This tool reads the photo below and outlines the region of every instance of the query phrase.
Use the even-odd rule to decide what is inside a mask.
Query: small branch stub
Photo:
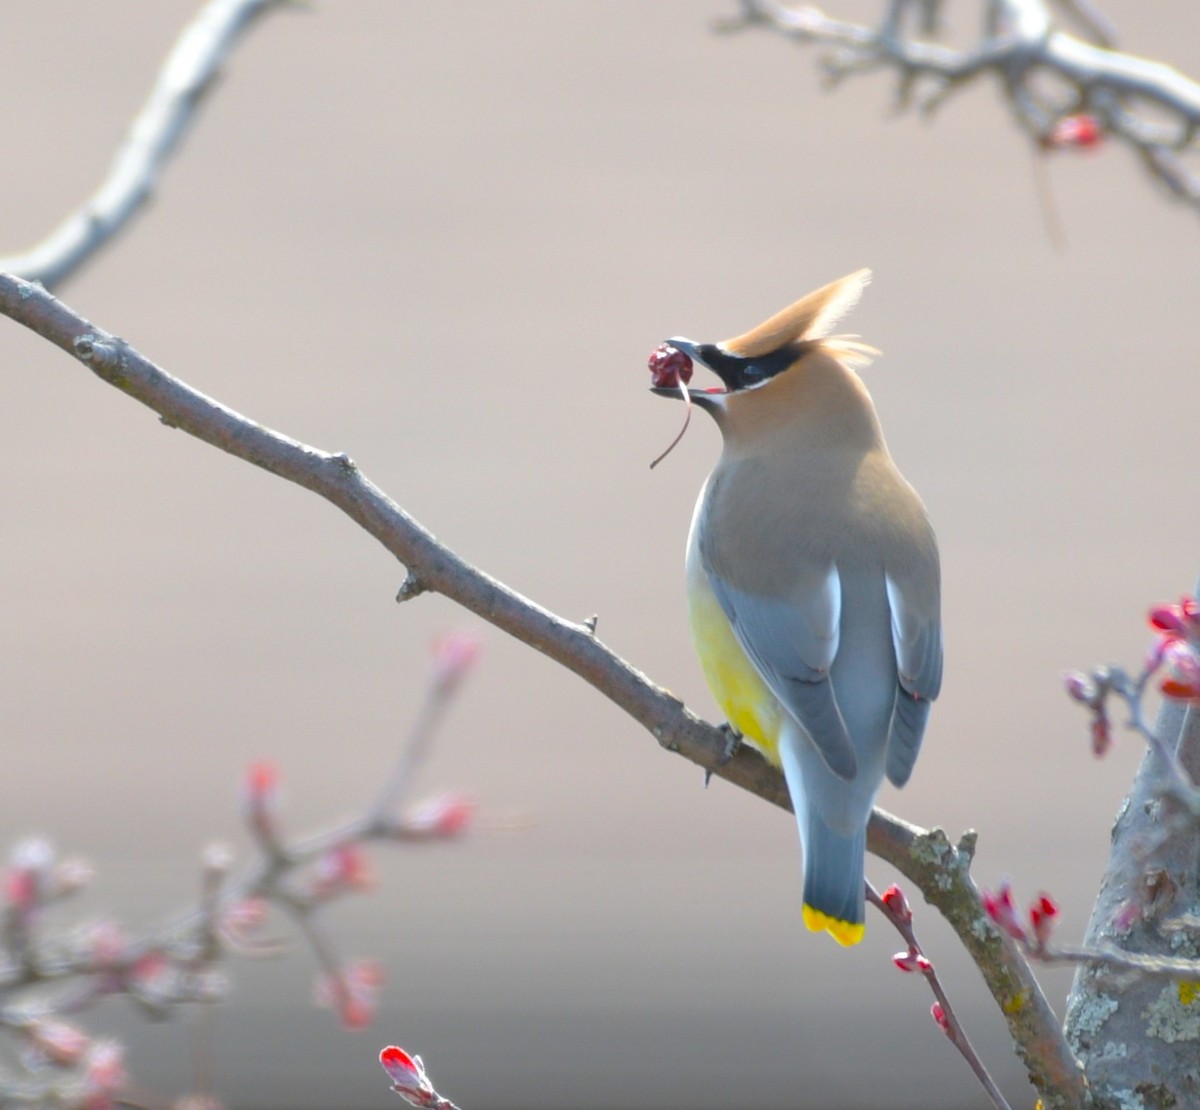
[[[428,588],[424,583],[410,572],[403,582],[396,596],[396,602],[401,603],[406,602],[415,598],[426,592]]]
[[[119,363],[119,355],[114,344],[107,340],[93,333],[87,333],[76,338],[74,342],[74,349],[79,358],[97,370],[108,370]]]

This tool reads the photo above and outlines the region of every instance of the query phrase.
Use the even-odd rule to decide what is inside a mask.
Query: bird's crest
[[[827,285],[807,295],[747,333],[721,343],[719,347],[733,355],[745,358],[764,357],[789,344],[827,340],[822,345],[838,356],[857,363],[868,361],[877,351],[849,336],[830,336],[830,332],[840,319],[855,306],[871,276],[870,269],[862,269]]]

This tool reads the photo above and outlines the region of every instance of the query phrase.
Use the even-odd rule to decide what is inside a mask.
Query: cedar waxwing
[[[805,297],[744,335],[714,345],[674,337],[666,343],[717,373],[725,389],[687,391],[694,402],[713,416],[723,436],[723,453],[699,496],[688,541],[686,572],[691,632],[707,681],[732,727],[783,771],[798,823],[804,856],[803,916],[808,929],[828,931],[843,946],[859,942],[864,932],[864,854],[867,822],[882,779],[901,787],[910,776],[942,674],[939,563],[935,537],[921,501],[890,458],[870,396],[852,367],[867,362],[874,349],[828,332],[857,301],[870,275],[862,269]],[[680,397],[680,389],[655,388],[658,394]]]

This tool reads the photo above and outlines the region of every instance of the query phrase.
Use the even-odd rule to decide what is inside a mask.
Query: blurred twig
[[[981,32],[972,49],[961,49],[938,42],[940,4],[933,0],[885,0],[881,19],[875,26],[839,20],[810,5],[789,6],[776,0],[740,0],[739,13],[719,22],[723,31],[762,26],[801,43],[825,47],[819,63],[830,85],[854,75],[888,68],[898,72],[897,103],[901,109],[915,103],[928,113],[975,79],[991,74],[998,78],[1017,123],[1041,149],[1058,145],[1056,128],[1065,120],[1085,114],[1095,120],[1100,132],[1131,148],[1151,175],[1176,197],[1200,211],[1200,177],[1186,166],[1182,155],[1195,152],[1200,116],[1200,85],[1170,66],[1111,49],[1115,31],[1090,0],[1059,0],[1060,6],[1094,41],[1087,41],[1060,28],[1042,0],[985,0],[981,5]],[[1056,88],[1046,87],[1045,76],[1057,78]]]
[[[306,839],[289,840],[278,826],[278,786],[274,769],[262,763],[251,766],[245,782],[245,818],[259,857],[236,875],[228,850],[215,846],[203,852],[201,894],[195,907],[134,938],[108,922],[73,931],[46,921],[46,909],[81,889],[88,874],[76,861],[59,861],[45,840],[30,839],[17,845],[0,887],[3,915],[0,936],[0,1028],[26,1050],[18,1056],[25,1072],[0,1071],[0,1105],[110,1106],[126,1083],[118,1045],[94,1039],[70,1021],[107,996],[123,995],[149,1018],[163,1019],[186,1005],[211,1003],[226,993],[219,967],[230,953],[250,957],[279,955],[281,943],[258,935],[271,906],[289,916],[319,965],[318,1000],[333,1007],[346,1027],[357,1028],[370,1023],[381,974],[374,961],[347,961],[340,956],[320,912],[333,901],[371,885],[362,846],[371,840],[426,840],[458,836],[466,824],[463,812],[454,805],[411,815],[399,814],[400,796],[416,767],[412,751],[427,749],[440,713],[475,659],[476,646],[449,659],[440,651],[428,701],[437,701],[439,713],[422,712],[409,735],[386,793],[359,817]],[[198,1070],[202,1097],[212,1069],[202,1054]],[[475,644],[473,636],[459,636],[455,642]]]
[[[229,56],[248,29],[264,13],[290,0],[208,0],[177,40],[162,67],[150,95],[128,131],[101,185],[87,201],[41,242],[23,253],[0,259],[0,270],[19,274],[49,288],[58,285],[125,226],[151,197],[161,170],[181,143],[205,95],[213,86]]]

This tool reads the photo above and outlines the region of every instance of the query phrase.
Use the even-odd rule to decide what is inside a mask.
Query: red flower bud
[[[387,1046],[380,1054],[380,1062],[392,1080],[393,1089],[413,1105],[418,1106],[426,1106],[435,1105],[436,1092],[427,1077],[420,1057],[410,1055],[398,1046]]]
[[[1048,942],[1054,923],[1054,919],[1059,915],[1059,909],[1056,903],[1046,894],[1039,894],[1030,907],[1029,916],[1034,937],[1039,946],[1043,946]]]
[[[1169,675],[1160,685],[1161,692],[1170,697],[1191,700],[1200,699],[1200,657],[1189,642],[1182,640],[1172,640],[1164,647],[1162,656],[1168,667]]]
[[[274,764],[267,761],[256,761],[248,767],[244,784],[247,819],[251,829],[263,844],[274,845],[278,839],[275,818],[279,794],[278,773]]]
[[[897,920],[906,925],[912,921],[912,911],[902,890],[898,885],[892,884],[881,894],[881,900]]]
[[[933,973],[933,965],[924,955],[910,948],[908,951],[895,953],[892,958],[894,963],[897,968],[907,973],[918,972],[927,975]]]
[[[931,1007],[931,1016],[946,1035],[951,1035],[951,1030],[949,1022],[941,1003],[935,1001]]]
[[[981,901],[984,911],[994,924],[1016,940],[1027,941],[1027,935],[1017,916],[1009,882],[1005,881],[997,892],[981,891]]]

